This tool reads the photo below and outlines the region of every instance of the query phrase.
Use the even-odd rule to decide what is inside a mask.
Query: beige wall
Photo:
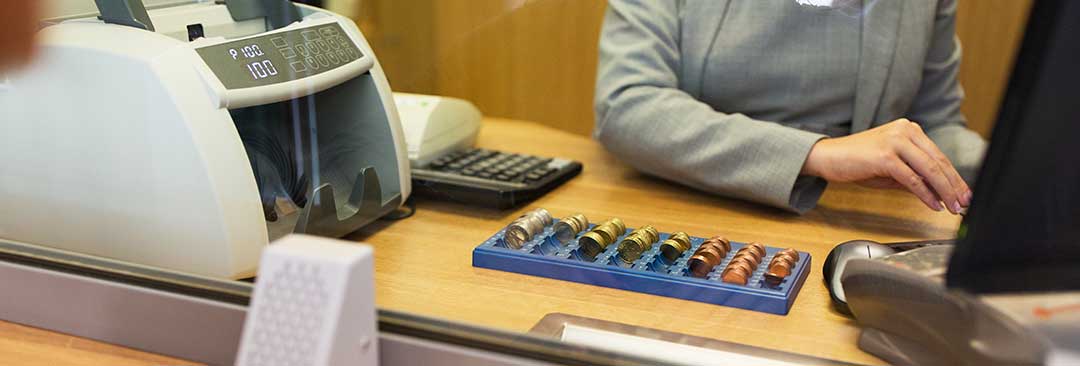
[[[593,124],[592,97],[597,58],[596,45],[605,4],[602,0],[366,0],[361,2],[360,24],[376,50],[395,90],[454,96],[472,100],[486,115],[532,120],[584,135],[590,132]],[[957,32],[963,44],[965,55],[960,76],[968,97],[963,108],[973,128],[985,136],[989,134],[1032,0],[960,0]]]

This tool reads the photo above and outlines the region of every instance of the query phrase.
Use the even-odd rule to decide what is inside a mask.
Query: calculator
[[[483,149],[474,148],[449,153],[431,161],[425,165],[412,168],[412,181],[414,194],[422,196],[453,201],[470,205],[501,209],[511,208],[544,195],[580,173],[583,168],[582,163],[566,159],[536,156]]]

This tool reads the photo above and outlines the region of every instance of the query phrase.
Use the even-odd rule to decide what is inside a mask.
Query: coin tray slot
[[[533,253],[547,256],[548,255],[555,255],[559,250],[563,248],[562,246],[554,236],[550,236],[540,241],[539,244],[534,247]]]
[[[777,314],[787,314],[810,271],[811,259],[809,253],[799,252],[799,259],[789,276],[776,286],[765,284],[764,274],[771,259],[781,248],[766,246],[766,253],[745,286],[721,282],[720,274],[744,243],[731,242],[732,250],[705,278],[694,277],[688,272],[687,261],[706,238],[691,236],[691,247],[670,263],[660,254],[659,245],[671,235],[660,232],[660,239],[632,263],[624,263],[618,256],[618,243],[633,230],[627,229],[619,239],[594,258],[587,258],[579,252],[576,238],[565,246],[560,245],[554,237],[551,225],[517,249],[507,247],[502,239],[505,231],[500,231],[473,250],[473,266],[614,288]]]

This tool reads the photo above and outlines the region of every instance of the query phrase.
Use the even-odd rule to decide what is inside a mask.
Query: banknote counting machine
[[[56,20],[39,30],[40,54],[32,66],[0,80],[0,213],[0,238],[8,239],[220,278],[239,278],[253,276],[261,250],[272,240],[293,232],[335,237],[347,234],[400,207],[410,193],[410,176],[403,135],[389,85],[367,41],[351,20],[324,10],[279,0],[174,1],[147,7],[140,0],[96,0],[97,13]]]

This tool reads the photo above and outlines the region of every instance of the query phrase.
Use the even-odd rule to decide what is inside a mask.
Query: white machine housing
[[[462,99],[440,96],[395,92],[394,96],[403,127],[409,160],[413,166],[423,167],[433,160],[450,152],[464,150],[474,145],[481,126],[482,113],[471,103]]]
[[[341,237],[399,207],[411,193],[410,176],[403,135],[389,84],[367,41],[351,20],[317,8],[297,4],[301,20],[273,30],[264,19],[235,20],[223,2],[196,2],[149,9],[154,31],[104,22],[96,17],[69,19],[43,28],[38,34],[40,49],[35,63],[0,85],[0,210],[0,237],[214,277],[240,278],[254,275],[261,252],[270,240],[295,232]],[[346,40],[359,50],[360,57],[315,74],[275,83],[241,88],[228,88],[197,50],[218,45],[337,24]],[[296,184],[307,204],[268,194],[272,180],[260,176],[241,126],[266,126],[288,118],[294,117],[287,128],[297,142],[287,156],[292,168],[310,181]],[[206,36],[189,41],[188,26],[198,23]],[[330,156],[327,149],[347,152]]]

